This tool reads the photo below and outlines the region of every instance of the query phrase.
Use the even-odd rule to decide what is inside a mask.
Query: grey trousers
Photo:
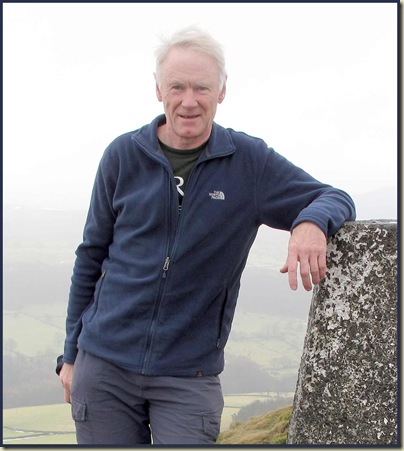
[[[78,445],[132,446],[137,444],[176,445],[214,444],[220,431],[220,423],[224,403],[219,376],[195,377],[154,377],[139,375],[123,369],[80,350],[75,364],[72,391],[72,416],[75,422]]]

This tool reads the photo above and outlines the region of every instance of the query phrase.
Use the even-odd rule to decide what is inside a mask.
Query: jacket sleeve
[[[356,216],[354,202],[348,194],[341,190],[320,182],[301,169],[294,165],[271,148],[266,148],[261,155],[259,174],[257,180],[257,207],[262,223],[272,227],[284,230],[291,230],[302,222],[309,221],[319,226],[328,237],[336,233],[345,221],[355,220]]]
[[[118,167],[107,148],[98,168],[93,188],[87,219],[84,227],[83,240],[76,250],[76,257],[71,282],[67,312],[66,327],[66,337],[64,349],[63,361],[67,363],[74,363],[77,353],[77,342],[82,326],[82,317],[85,311],[92,303],[96,284],[101,275],[103,263],[108,256],[109,246],[113,238],[113,230],[116,218],[116,213],[113,207],[113,199],[118,171]]]

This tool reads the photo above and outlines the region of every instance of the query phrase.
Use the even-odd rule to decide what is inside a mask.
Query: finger
[[[319,273],[320,281],[326,277],[327,268],[326,259],[326,255],[327,254],[323,253],[318,257]]]
[[[297,252],[294,246],[290,242],[288,250],[288,256],[285,264],[283,268],[288,274],[288,280],[290,288],[294,291],[298,288],[297,272],[298,268],[298,261]]]
[[[295,259],[290,262],[289,263],[287,267],[288,275],[288,279],[290,288],[294,291],[297,290],[298,286],[297,274],[298,264],[296,259]]]
[[[306,291],[310,291],[312,288],[311,278],[310,276],[311,266],[310,266],[308,261],[307,260],[304,260],[300,261],[300,274],[303,286],[304,287]]]
[[[310,271],[312,282],[315,285],[320,284],[321,280],[325,278],[326,274],[326,259],[325,254],[320,254],[318,257],[314,256],[310,259]]]
[[[71,403],[71,385],[69,383],[65,383],[63,384],[64,392],[64,396],[65,402],[70,403]]]
[[[281,270],[284,273],[288,272],[288,280],[290,288],[294,291],[298,288],[297,272],[298,268],[298,261],[297,250],[295,242],[290,239],[289,241],[287,258],[285,264]]]
[[[314,285],[317,285],[320,281],[321,280],[320,275],[320,271],[318,262],[318,258],[315,256],[314,256],[310,258],[310,270],[311,280]]]
[[[297,278],[297,270],[295,269],[289,269],[289,267],[287,263],[286,262],[280,270],[281,273],[288,273],[288,280],[290,288],[295,291],[296,290],[298,285]]]
[[[66,387],[64,389],[65,398],[65,402],[71,404],[71,401],[70,388]]]

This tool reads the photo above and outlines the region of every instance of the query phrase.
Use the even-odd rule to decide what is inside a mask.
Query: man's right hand
[[[71,404],[71,389],[73,377],[74,364],[70,364],[64,363],[60,372],[59,377],[64,389],[65,400],[66,402]]]

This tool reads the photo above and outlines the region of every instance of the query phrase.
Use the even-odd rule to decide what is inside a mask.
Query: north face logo
[[[210,199],[221,200],[225,200],[225,196],[223,192],[221,191],[215,191],[211,193],[209,193],[209,196],[212,198]]]

